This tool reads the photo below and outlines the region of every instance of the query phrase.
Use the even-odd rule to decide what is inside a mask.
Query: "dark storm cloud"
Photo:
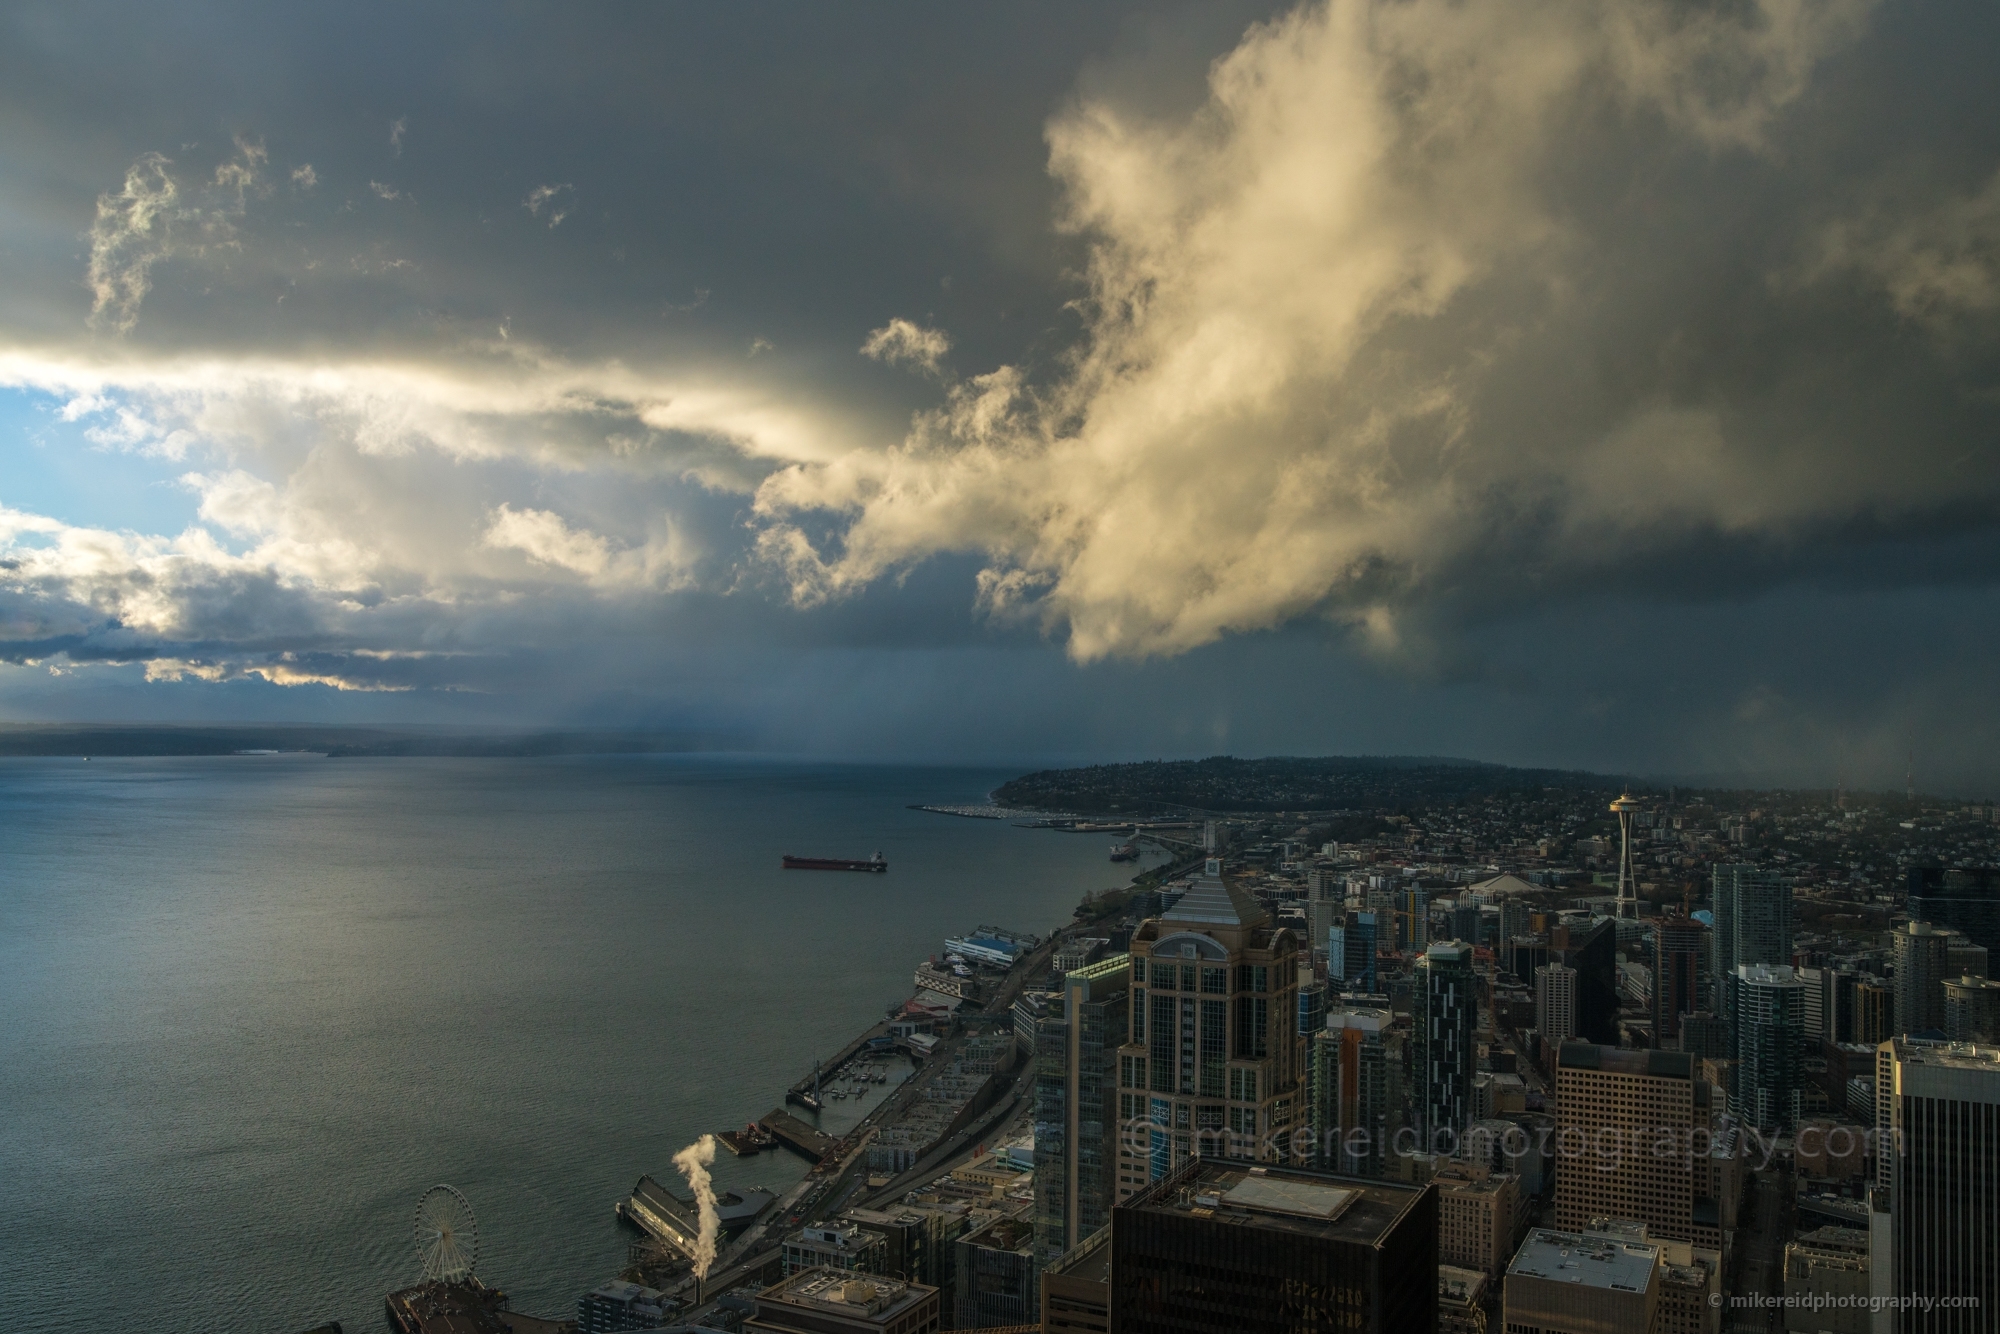
[[[1670,769],[1885,764],[1899,743],[1950,728],[1919,704],[1961,678],[1885,645],[1934,627],[1979,621],[1994,581],[2000,499],[2000,27],[1989,6],[1561,2],[1309,5],[1134,17],[1107,6],[1001,10],[15,6],[0,41],[0,383],[40,395],[98,447],[182,466],[201,521],[185,534],[123,534],[0,509],[7,659],[149,672],[163,700],[249,678],[597,722],[706,700],[776,734],[920,750],[1425,749]],[[1980,634],[1934,629],[1951,653],[1984,653]]]

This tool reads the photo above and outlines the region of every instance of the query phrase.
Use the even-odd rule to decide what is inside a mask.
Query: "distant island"
[[[1218,756],[1193,761],[1153,761],[1040,771],[1011,780],[993,792],[994,803],[1007,807],[1098,814],[1147,812],[1177,807],[1215,813],[1375,811],[1537,789],[1615,792],[1631,781],[1623,777],[1572,770],[1527,769],[1445,757],[1272,757],[1252,759]]]
[[[0,757],[170,757],[289,753],[321,754],[330,757],[525,757],[562,755],[679,753],[736,748],[742,741],[719,733],[694,731],[526,731],[290,725],[116,725],[0,724]]]

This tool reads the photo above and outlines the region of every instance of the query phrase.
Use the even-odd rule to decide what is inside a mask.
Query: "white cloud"
[[[519,509],[503,504],[495,509],[482,541],[490,547],[519,550],[531,560],[591,578],[601,576],[612,562],[611,550],[604,538],[592,532],[572,529],[561,516],[545,510]]]
[[[369,184],[371,190],[377,197],[386,201],[394,201],[402,198],[402,192],[387,183],[371,180]]]
[[[401,157],[404,137],[407,131],[407,117],[399,117],[389,126],[389,142],[394,156]]]
[[[910,364],[932,373],[937,372],[942,358],[948,353],[951,345],[949,337],[942,331],[924,328],[907,319],[899,317],[891,320],[887,325],[871,332],[860,348],[863,355],[890,364]]]
[[[309,191],[315,189],[318,183],[318,176],[316,171],[310,163],[305,163],[294,169],[290,174],[290,178],[294,185],[302,190]]]
[[[548,227],[552,230],[569,216],[568,204],[559,204],[559,199],[566,191],[573,197],[573,187],[565,183],[537,186],[531,190],[522,204],[533,216],[540,217],[546,209],[548,217]]]
[[[248,196],[262,189],[260,173],[268,158],[262,146],[237,138],[234,156],[217,165],[211,181],[188,190],[173,174],[173,163],[157,151],[140,156],[127,171],[121,190],[98,197],[86,278],[93,295],[90,325],[123,334],[135,328],[141,305],[150,289],[154,266],[168,259],[237,246],[236,223],[243,214]]]
[[[1631,170],[1629,139],[1662,160],[1704,152],[1773,161],[1768,136],[1823,56],[1856,36],[1869,6],[1859,0],[1695,8],[1652,0],[1573,0],[1524,8],[1494,0],[1331,0],[1258,26],[1210,72],[1208,102],[1184,119],[1145,118],[1103,99],[1082,101],[1050,124],[1051,167],[1066,192],[1066,225],[1090,240],[1088,340],[1059,382],[1034,391],[1014,367],[955,386],[898,447],[781,469],[758,492],[763,551],[805,603],[837,595],[940,551],[977,552],[988,559],[979,594],[990,609],[1034,607],[1081,658],[1171,653],[1317,611],[1354,626],[1365,643],[1410,645],[1397,610],[1478,577],[1480,546],[1585,531],[1589,536],[1517,555],[1515,573],[1603,556],[1708,525],[1760,532],[1913,494],[1907,480],[1883,493],[1880,465],[1834,470],[1747,449],[1726,413],[1679,410],[1644,391],[1618,402],[1597,396],[1523,428],[1505,371],[1510,359],[1540,367],[1590,355],[1595,298],[1628,259],[1615,236],[1594,235],[1556,187],[1594,135],[1610,169]],[[789,519],[808,510],[837,515],[838,539],[819,550]],[[880,346],[909,355],[925,331],[888,326]]]

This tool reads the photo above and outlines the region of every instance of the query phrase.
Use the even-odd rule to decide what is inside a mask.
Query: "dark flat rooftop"
[[[1365,1178],[1281,1168],[1200,1161],[1184,1174],[1163,1182],[1123,1207],[1135,1212],[1179,1214],[1217,1222],[1375,1245],[1421,1196],[1423,1189]]]

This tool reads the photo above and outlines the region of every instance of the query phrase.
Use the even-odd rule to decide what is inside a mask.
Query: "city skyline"
[[[307,15],[231,4],[16,6],[0,54],[11,139],[0,364],[0,720],[270,720],[724,729],[762,750],[929,758],[1317,753],[1433,754],[1667,776],[1872,787],[1981,794],[2000,727],[1979,668],[1997,647],[1992,305],[1996,260],[1990,8],[1839,3],[1712,12],[1573,0],[1520,24],[1497,4],[1018,7],[995,13],[515,10],[352,8]],[[1426,70],[1457,96],[1399,101],[1396,70]]]

